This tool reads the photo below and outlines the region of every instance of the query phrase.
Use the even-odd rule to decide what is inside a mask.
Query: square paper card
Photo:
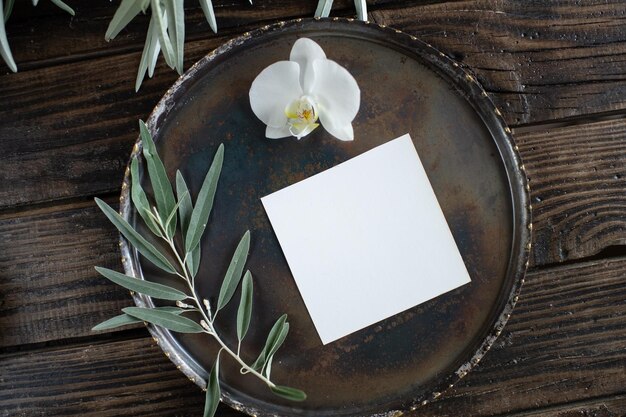
[[[334,167],[262,198],[262,202],[277,236],[294,278],[322,342],[326,344],[470,282],[470,278],[411,139],[408,134],[373,149]]]

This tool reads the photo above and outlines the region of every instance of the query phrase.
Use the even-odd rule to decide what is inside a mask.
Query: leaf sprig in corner
[[[219,383],[220,358],[224,352],[239,364],[242,374],[251,374],[265,383],[275,395],[294,401],[304,401],[307,395],[299,389],[274,384],[271,379],[272,360],[290,331],[286,315],[281,316],[270,330],[263,348],[254,362],[250,364],[240,355],[241,347],[251,322],[253,291],[253,279],[250,271],[244,272],[250,246],[250,232],[246,230],[235,250],[222,282],[216,304],[213,308],[207,299],[200,299],[196,290],[195,281],[200,260],[200,241],[207,225],[212,208],[224,159],[224,146],[220,144],[209,169],[194,205],[183,177],[178,171],[176,175],[176,194],[170,183],[147,126],[140,120],[140,130],[143,147],[143,154],[154,195],[155,205],[151,205],[147,195],[140,185],[138,163],[135,158],[131,163],[131,198],[133,204],[150,231],[168,248],[164,251],[148,241],[114,210],[99,198],[95,202],[131,245],[148,260],[162,270],[180,278],[181,289],[132,277],[109,269],[96,267],[96,271],[113,282],[130,290],[158,299],[176,301],[176,306],[148,308],[138,307],[129,307],[122,309],[123,313],[95,326],[92,330],[105,330],[144,321],[176,332],[187,333],[203,333],[212,337],[218,344],[220,348],[206,385],[205,417],[213,417],[222,394]],[[241,295],[237,312],[237,346],[227,346],[214,325],[219,312],[231,301],[241,282]],[[202,318],[199,322],[185,316],[186,313],[199,313]],[[181,234],[182,248],[176,245],[174,238],[178,230]]]

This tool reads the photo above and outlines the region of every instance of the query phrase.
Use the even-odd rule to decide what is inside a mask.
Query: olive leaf
[[[113,282],[127,289],[159,299],[177,301],[183,300],[189,297],[185,293],[168,286],[136,278],[105,268],[99,267],[95,267],[97,272]]]
[[[140,129],[140,134],[143,146],[143,153],[148,169],[149,176],[157,206],[158,211],[161,216],[162,223],[165,223],[163,216],[167,216],[168,214],[172,213],[176,205],[176,200],[164,166],[156,150],[156,147],[146,124],[141,119],[139,123]],[[171,238],[174,234],[176,229],[176,216],[166,229],[167,236]]]
[[[17,67],[15,62],[13,58],[6,34],[5,27],[5,21],[3,18],[0,22],[0,54],[5,62],[12,72],[17,72]],[[2,0],[0,0],[0,9],[4,10]]]
[[[314,16],[317,17],[328,17],[332,8],[333,0],[319,0]]]
[[[175,219],[178,212],[179,207],[182,201],[184,201],[184,195],[183,198],[179,201],[176,204],[172,209],[171,213],[170,213],[165,221],[164,226],[164,227],[167,231],[174,218]],[[173,232],[172,235],[173,237]]]
[[[156,22],[156,20],[153,16],[150,20],[143,51],[139,66],[135,84],[135,92],[138,92],[145,76],[146,70],[150,78],[153,76],[160,50],[161,50],[159,39],[158,28]]]
[[[214,33],[217,33],[217,25],[214,11],[213,6],[211,0],[200,0],[200,4],[207,20],[210,26]],[[249,1],[252,2],[252,0]]]
[[[277,344],[281,337],[281,333],[283,332],[283,328],[287,325],[287,332],[288,330],[287,316],[288,315],[284,314],[277,320],[271,329],[266,340],[264,347],[260,353],[257,359],[251,366],[251,368],[257,370],[261,370],[266,364],[269,358],[270,354],[272,350],[276,351],[280,345],[275,349],[273,349]],[[280,343],[281,345],[284,340],[284,336],[280,342]],[[286,332],[285,335],[286,338]]]
[[[306,394],[302,391],[298,389],[289,387],[276,385],[277,386],[271,387],[271,391],[275,394],[282,397],[292,401],[303,401],[307,398]]]
[[[184,2],[181,0],[165,0],[165,7],[168,23],[168,32],[171,36],[173,52],[175,59],[175,68],[179,74],[183,74],[183,63],[184,47],[185,33],[184,10]]]
[[[134,317],[127,314],[122,314],[117,316],[116,316],[105,321],[93,327],[91,331],[98,331],[111,329],[127,325],[139,323],[143,323],[143,320]]]
[[[71,16],[75,16],[75,13],[73,9],[61,0],[51,0],[51,2],[61,9],[65,11],[71,15]]]
[[[161,6],[161,0],[151,0],[152,16],[155,20],[160,43],[163,51],[163,55],[169,68],[175,68],[175,58],[172,44],[168,32],[168,28],[165,12]]]
[[[144,321],[137,318],[129,315],[125,313],[116,316],[101,323],[93,327],[91,331],[96,331],[107,330],[115,328],[132,324],[142,323]],[[171,307],[168,306],[164,307],[154,307],[155,310],[167,311],[176,314],[180,314],[184,312],[184,310],[177,307]]]
[[[220,401],[221,390],[219,383],[219,365],[221,349],[218,354],[210,374],[207,382],[205,404],[204,412],[203,417],[212,417],[214,416]]]
[[[122,0],[108,26],[105,36],[105,40],[109,41],[117,36],[121,30],[127,26],[130,21],[142,11],[142,2],[135,0]]]
[[[267,367],[270,366],[274,356],[278,349],[281,347],[285,340],[289,331],[289,323],[285,322],[282,326],[278,335],[274,341],[266,355],[266,360],[264,365],[261,371],[264,372],[269,379],[269,371],[267,371]]]
[[[127,307],[121,310],[127,314],[142,320],[165,328],[174,331],[182,333],[200,333],[204,332],[203,327],[194,321],[185,317],[180,316],[174,313],[168,311],[158,310],[153,308],[131,307]]]
[[[132,228],[119,214],[103,201],[98,198],[94,198],[96,203],[107,217],[117,228],[120,232],[130,243],[134,247],[147,259],[153,263],[156,266],[167,272],[174,274],[177,272],[174,267],[166,257],[162,254],[150,243]]]
[[[177,171],[176,176],[176,187],[177,197],[180,203],[178,211],[179,213],[182,235],[184,240],[186,236],[193,209],[192,201],[185,181],[180,171]],[[198,271],[200,260],[201,250],[201,246],[199,243],[193,250],[186,255],[186,261],[188,268],[191,273],[192,277],[196,276]]]
[[[220,290],[216,311],[221,310],[231,299],[241,279],[243,271],[248,255],[250,244],[250,232],[246,231],[239,243],[235,251],[223,280]]]
[[[220,144],[198,195],[196,203],[193,209],[185,239],[185,252],[192,252],[198,244],[206,227],[210,213],[212,209],[217,186],[223,163],[224,157],[224,145]]]
[[[253,295],[253,284],[251,272],[247,271],[243,279],[242,284],[241,296],[237,314],[237,333],[239,344],[243,340],[248,330],[251,318]]]
[[[146,195],[141,185],[137,158],[133,158],[131,162],[131,198],[133,203],[137,210],[137,211],[148,227],[156,236],[161,236],[161,232],[158,224],[154,221],[152,213],[151,214],[150,204]]]
[[[4,22],[6,23],[12,12],[15,0],[7,0],[4,5]],[[0,12],[2,10],[1,6],[0,8]],[[0,0],[0,4],[1,2],[1,0]]]

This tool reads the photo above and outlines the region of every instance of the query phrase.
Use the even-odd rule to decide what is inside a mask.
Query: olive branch
[[[125,288],[157,299],[175,301],[177,306],[153,307],[129,307],[122,309],[123,313],[95,326],[92,330],[104,330],[135,323],[146,322],[180,333],[203,333],[212,337],[220,347],[206,385],[205,417],[211,417],[215,414],[221,393],[219,382],[220,356],[224,352],[237,362],[243,374],[250,374],[263,381],[275,395],[294,401],[302,401],[307,398],[304,392],[294,388],[278,385],[271,381],[272,363],[274,356],[283,343],[289,331],[287,316],[283,315],[277,320],[269,332],[264,347],[251,365],[240,356],[241,345],[250,325],[252,311],[253,279],[250,270],[244,272],[250,246],[250,232],[246,230],[235,250],[222,282],[216,305],[212,306],[208,299],[200,299],[195,286],[201,256],[200,241],[206,228],[212,208],[224,159],[224,145],[219,146],[194,204],[182,174],[177,170],[175,184],[176,196],[147,126],[140,120],[140,133],[148,175],[153,189],[155,205],[151,205],[147,195],[140,185],[138,159],[133,157],[130,165],[131,179],[131,202],[150,231],[163,242],[168,251],[164,253],[138,233],[121,215],[100,199],[95,199],[98,206],[124,237],[137,251],[158,268],[180,279],[186,287],[184,291],[165,285],[129,276],[106,268],[96,267],[96,271],[113,282]],[[241,282],[241,294],[237,314],[237,347],[227,345],[220,336],[215,325],[218,314],[231,300]],[[174,242],[178,225],[180,230],[183,244],[179,246]],[[185,316],[188,312],[199,314],[201,318],[199,322]]]
[[[183,73],[185,26],[184,0],[122,0],[108,26],[105,36],[106,41],[112,40],[140,13],[145,14],[151,8],[151,16],[147,31],[144,47],[140,61],[135,83],[135,91],[139,90],[146,74],[152,79],[159,55],[161,52],[167,65],[181,74]],[[15,0],[0,0],[0,55],[11,70],[17,73],[17,66],[12,55],[5,30],[5,24],[11,14]],[[212,0],[198,0],[208,23],[213,32],[217,34],[217,25]],[[334,0],[319,0],[314,17],[328,17]],[[366,0],[354,0],[358,20],[367,21],[367,9]],[[61,0],[49,0],[63,10],[74,16],[75,11]],[[32,4],[36,6],[39,0],[32,0]]]

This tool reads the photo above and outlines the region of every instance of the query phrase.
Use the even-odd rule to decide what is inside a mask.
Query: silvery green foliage
[[[162,53],[166,63],[181,75],[183,71],[185,30],[184,11],[184,0],[122,0],[108,27],[104,38],[108,41],[114,38],[140,13],[145,14],[149,8],[152,12],[135,84],[135,90],[138,91],[147,72],[149,77],[153,76],[159,54]],[[217,25],[211,0],[200,0],[200,4],[207,20],[213,32],[217,33]]]
[[[319,0],[317,10],[316,8],[315,17],[328,17],[332,8],[333,0]],[[363,21],[367,21],[367,9],[366,0],[354,0],[355,6],[357,13],[357,18]]]
[[[5,28],[5,25],[12,12],[15,0],[0,0],[0,11],[3,18],[0,18],[0,55],[12,72],[17,72],[17,66],[14,60],[8,41]],[[51,0],[51,2],[74,17],[75,13],[74,10],[61,0]],[[39,0],[32,0],[32,4],[35,6],[38,4]]]
[[[275,395],[295,401],[304,401],[307,395],[301,390],[278,385],[271,381],[272,360],[286,339],[289,329],[286,314],[280,317],[269,332],[264,346],[254,363],[249,364],[240,356],[241,346],[251,324],[253,293],[253,278],[249,270],[244,272],[250,248],[250,232],[246,231],[235,249],[221,284],[214,306],[206,299],[201,300],[195,286],[200,260],[200,240],[208,225],[224,160],[224,145],[219,146],[195,201],[191,197],[181,172],[176,172],[175,188],[170,181],[147,126],[140,121],[140,128],[146,171],[152,190],[150,198],[141,185],[138,161],[134,157],[130,165],[131,182],[131,200],[139,216],[153,236],[147,239],[105,202],[96,198],[96,203],[132,247],[155,266],[179,279],[175,287],[140,279],[104,268],[96,267],[97,272],[111,281],[129,290],[157,299],[175,302],[175,306],[151,307],[129,307],[122,309],[122,314],[98,324],[92,330],[107,330],[123,326],[145,322],[181,333],[203,333],[213,338],[220,348],[206,385],[205,417],[213,417],[221,396],[219,377],[221,352],[225,353],[238,363],[242,374],[250,374],[260,379]],[[236,323],[237,335],[237,346],[228,347],[214,325],[219,312],[231,301],[238,287],[241,287]],[[176,239],[178,231],[181,239]]]

